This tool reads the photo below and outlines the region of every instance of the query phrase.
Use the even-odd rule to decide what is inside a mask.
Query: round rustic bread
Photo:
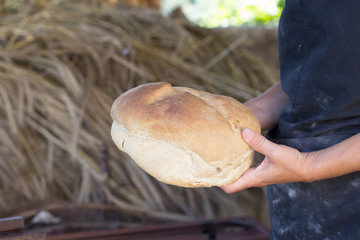
[[[160,181],[170,184],[185,187],[205,187],[226,185],[238,179],[252,164],[254,151],[244,142],[241,136],[241,130],[248,127],[260,133],[260,127],[255,115],[242,104],[234,99],[226,96],[217,95],[184,87],[172,87],[169,83],[160,82],[141,85],[122,94],[115,101],[111,109],[112,124],[111,133],[113,140],[120,150],[125,152],[145,171]]]

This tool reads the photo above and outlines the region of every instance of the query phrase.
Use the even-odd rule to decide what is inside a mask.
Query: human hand
[[[273,184],[277,184],[289,182],[309,181],[309,171],[310,165],[316,154],[316,152],[308,153],[302,153],[295,149],[287,146],[276,144],[268,140],[260,134],[257,133],[249,129],[244,129],[242,132],[243,139],[256,151],[265,155],[265,159],[257,166],[252,167],[247,171],[236,181],[228,185],[221,187],[225,192],[230,193],[236,192],[251,187],[260,187]]]

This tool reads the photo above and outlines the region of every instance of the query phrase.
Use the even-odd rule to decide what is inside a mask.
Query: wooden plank
[[[19,216],[15,216],[15,217],[4,218],[0,218],[0,232],[12,231],[16,230],[20,230],[24,228],[24,220],[23,218]]]

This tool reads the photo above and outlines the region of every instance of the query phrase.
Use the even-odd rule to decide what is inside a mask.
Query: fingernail
[[[243,140],[249,141],[253,138],[254,134],[253,131],[247,128],[246,128],[242,130],[242,137],[245,139]]]

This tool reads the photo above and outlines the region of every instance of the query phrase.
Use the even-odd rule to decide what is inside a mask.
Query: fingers
[[[245,128],[242,132],[242,137],[249,145],[252,148],[256,151],[261,153],[267,156],[259,166],[253,167],[246,171],[239,179],[232,183],[220,188],[227,193],[231,193],[243,190],[250,187],[259,187],[263,186],[268,185],[268,180],[272,178],[271,174],[272,174],[270,161],[268,157],[278,148],[278,145],[268,140],[260,134],[251,130],[252,129]]]
[[[254,181],[252,179],[254,168],[251,168],[245,172],[239,179],[234,182],[227,185],[221,187],[222,190],[229,194],[230,193],[232,193],[243,190],[250,187],[254,184]]]
[[[277,146],[277,144],[273,143],[272,142],[268,140],[260,134],[251,130],[251,129],[246,128],[242,130],[242,136],[244,140],[248,143],[250,147],[254,149],[254,150],[263,154],[266,156],[272,155],[271,154]]]

